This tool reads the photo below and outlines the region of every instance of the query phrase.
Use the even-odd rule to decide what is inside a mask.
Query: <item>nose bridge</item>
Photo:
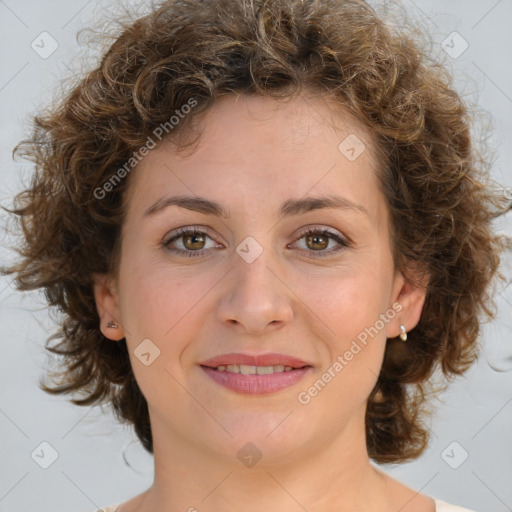
[[[270,248],[263,248],[255,239],[247,238],[237,248],[237,253],[233,259],[233,270],[230,274],[228,293],[223,295],[218,311],[219,316],[222,321],[243,326],[246,330],[254,332],[261,332],[269,325],[284,324],[292,318],[292,308],[290,300],[290,295],[278,275],[279,271],[279,265],[277,259]]]
[[[235,290],[245,296],[250,300],[259,299],[258,295],[262,294],[267,295],[267,299],[273,297],[277,292],[275,284],[276,278],[274,267],[276,267],[275,260],[271,253],[271,249],[266,249],[253,261],[249,262],[239,255],[238,261],[235,257],[236,264],[234,269],[235,279]]]

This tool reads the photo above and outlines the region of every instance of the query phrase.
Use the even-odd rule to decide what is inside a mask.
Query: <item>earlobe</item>
[[[110,339],[117,341],[124,338],[124,331],[120,322],[120,313],[118,305],[118,297],[116,291],[115,284],[112,278],[105,274],[93,274],[93,283],[94,295],[100,323],[99,327],[104,336]]]
[[[396,278],[393,298],[395,303],[401,304],[401,309],[392,322],[388,323],[387,334],[388,339],[400,336],[402,340],[406,339],[407,333],[413,329],[418,323],[420,319],[427,292],[428,278],[416,273],[408,278],[401,273]]]

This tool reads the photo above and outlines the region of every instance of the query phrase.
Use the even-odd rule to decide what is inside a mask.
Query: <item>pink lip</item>
[[[246,394],[263,394],[275,392],[290,386],[296,383],[301,379],[311,370],[310,366],[295,369],[287,372],[283,372],[265,375],[246,375],[216,370],[213,368],[201,365],[201,369],[213,380],[217,383],[235,392]]]
[[[312,366],[296,358],[282,354],[267,354],[255,356],[246,354],[232,353],[217,356],[201,363],[201,369],[215,382],[235,392],[246,394],[265,394],[275,392],[293,385],[300,380],[311,370]],[[292,366],[294,370],[265,375],[248,375],[216,370],[215,368],[221,365],[225,366],[230,364],[256,366]]]

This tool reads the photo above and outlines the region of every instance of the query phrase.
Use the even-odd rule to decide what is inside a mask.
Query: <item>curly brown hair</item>
[[[507,209],[505,196],[492,188],[488,163],[473,146],[470,111],[452,87],[448,69],[431,59],[417,37],[395,29],[362,0],[167,0],[153,8],[151,13],[122,27],[122,31],[98,64],[50,110],[34,117],[32,137],[19,143],[13,152],[36,164],[30,186],[17,195],[11,210],[23,235],[19,261],[2,271],[14,275],[19,290],[43,289],[49,306],[56,306],[63,315],[57,332],[47,340],[46,349],[59,356],[60,372],[52,372],[56,386],[39,385],[50,394],[81,392],[82,398],[71,400],[79,406],[110,402],[118,419],[133,425],[145,449],[154,452],[147,403],[132,373],[125,339],[116,344],[102,335],[93,292],[93,274],[117,273],[121,230],[126,207],[123,200],[131,179],[118,180],[99,201],[96,193],[173,114],[192,98],[198,102],[193,111],[167,134],[183,149],[192,143],[183,135],[190,132],[192,118],[208,109],[220,96],[237,93],[261,95],[283,100],[295,97],[303,89],[330,96],[365,125],[375,136],[380,182],[391,216],[394,268],[405,273],[413,266],[429,279],[420,323],[410,332],[407,345],[389,338],[381,372],[367,403],[366,434],[369,457],[380,463],[404,461],[419,456],[427,445],[423,403],[435,369],[440,367],[447,380],[466,371],[478,355],[478,337],[482,316],[494,317],[495,303],[487,292],[497,272],[506,239],[493,233],[492,219]]]

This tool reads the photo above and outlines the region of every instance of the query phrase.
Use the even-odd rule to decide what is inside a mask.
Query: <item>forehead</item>
[[[195,116],[193,123],[199,134],[199,141],[192,151],[179,152],[171,139],[167,140],[147,155],[137,167],[130,192],[140,198],[157,195],[169,190],[174,192],[209,196],[220,202],[231,202],[232,197],[243,195],[246,201],[262,201],[274,196],[281,199],[285,196],[301,197],[314,187],[316,193],[344,192],[348,196],[357,194],[359,202],[375,203],[377,161],[371,132],[331,98],[303,95],[284,101],[256,95],[228,95],[218,99],[207,111]]]
[[[248,130],[252,136],[259,136],[258,142],[268,142],[272,147],[279,143],[282,149],[291,149],[300,150],[300,146],[307,143],[308,138],[328,137],[328,141],[337,146],[341,135],[357,134],[361,140],[365,139],[366,147],[375,159],[373,137],[371,131],[350,113],[348,109],[326,94],[322,95],[304,94],[283,100],[259,95],[230,94],[218,98],[210,109],[195,117],[194,123],[212,144],[216,138],[224,139],[231,137],[236,146]]]

